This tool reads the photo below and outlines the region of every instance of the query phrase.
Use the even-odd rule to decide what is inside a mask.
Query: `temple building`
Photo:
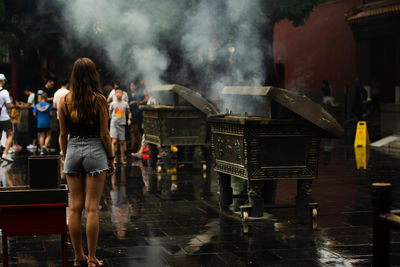
[[[336,1],[329,1],[315,8],[303,25],[295,28],[287,19],[275,24],[274,33],[274,58],[278,75],[281,79],[281,85],[289,89],[305,90],[316,98],[321,97],[322,80],[328,80],[332,86],[334,98],[343,104],[347,98],[349,103],[353,102],[355,89],[357,84],[363,86],[368,92],[368,99],[373,99],[382,108],[381,121],[393,121],[397,109],[395,103],[400,103],[400,26],[400,0],[367,1],[355,0],[340,0]],[[392,129],[382,129],[382,136],[400,131],[400,126]],[[390,110],[390,118],[384,115],[387,106]],[[386,127],[383,122],[382,128]]]

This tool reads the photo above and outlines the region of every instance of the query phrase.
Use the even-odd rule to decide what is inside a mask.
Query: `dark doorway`
[[[379,38],[371,39],[370,44],[370,84],[379,83],[379,103],[395,103],[395,87],[396,79],[395,75],[396,71],[396,37],[387,37],[383,38]]]
[[[276,67],[276,71],[277,85],[282,88],[285,88],[285,65],[281,63],[277,63],[275,67]]]

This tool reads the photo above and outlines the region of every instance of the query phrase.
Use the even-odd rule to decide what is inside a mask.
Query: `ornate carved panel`
[[[152,111],[151,107],[147,107],[143,114],[143,126],[146,138],[150,143],[162,146],[177,145],[186,145],[190,146],[195,145],[207,145],[207,127],[205,115],[196,109],[185,108],[187,109],[168,107],[170,108],[161,109],[155,108]]]
[[[238,135],[244,135],[244,129],[243,125],[234,124],[230,123],[212,123],[211,126],[211,131],[214,133],[233,134]]]
[[[223,160],[223,161],[244,166],[245,162],[244,147],[244,141],[243,137],[239,136],[228,135],[220,134],[213,134],[213,145],[215,158],[219,160]]]
[[[244,167],[236,165],[230,164],[232,163],[222,161],[220,160],[216,160],[216,165],[214,170],[218,172],[220,172],[235,176],[244,179],[248,179],[248,175],[247,171]]]
[[[255,180],[296,179],[313,179],[317,177],[319,149],[320,138],[316,136],[314,125],[310,127],[306,124],[298,125],[282,124],[254,124],[248,125],[244,124],[220,123],[211,122],[211,130],[212,148],[216,162],[216,166],[215,170],[221,172],[239,177],[244,179]]]

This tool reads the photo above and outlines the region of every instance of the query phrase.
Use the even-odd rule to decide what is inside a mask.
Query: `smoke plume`
[[[263,43],[260,32],[257,28],[265,17],[260,11],[260,0],[247,1],[237,0],[226,0],[222,1],[204,0],[200,3],[194,13],[187,17],[185,31],[182,41],[186,57],[197,70],[202,70],[205,79],[210,79],[211,97],[214,100],[218,100],[220,105],[220,110],[233,109],[238,105],[227,98],[220,98],[220,92],[224,86],[229,85],[261,86],[265,79],[265,74],[263,57],[271,51],[271,45]]]
[[[167,58],[157,49],[153,42],[155,33],[152,29],[151,21],[145,13],[128,5],[128,1],[114,0],[116,1],[100,0],[69,0],[66,5],[63,13],[68,32],[72,35],[84,45],[90,44],[103,50],[112,68],[123,80],[128,80],[135,76],[135,73],[140,72],[149,85],[161,84],[160,76],[167,66],[168,62]]]
[[[218,97],[219,93],[225,85],[260,85],[264,82],[265,71],[263,65],[263,58],[272,44],[265,45],[262,40],[258,25],[260,18],[266,16],[260,12],[260,0],[245,1],[241,0],[184,0],[180,1],[172,0],[70,0],[62,2],[62,20],[68,34],[84,46],[91,46],[103,52],[113,70],[123,79],[128,80],[140,73],[145,78],[149,87],[164,83],[163,78],[170,63],[167,50],[163,45],[163,40],[172,40],[177,43],[182,52],[183,62],[180,72],[191,73],[185,69],[189,65],[199,80],[215,93],[209,97]]]

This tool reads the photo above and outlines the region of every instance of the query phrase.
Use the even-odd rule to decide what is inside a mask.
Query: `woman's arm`
[[[113,89],[109,94],[107,98],[107,103],[111,103],[112,101],[112,99],[115,93],[115,89]]]
[[[107,173],[109,175],[113,175],[115,170],[114,160],[115,156],[112,148],[110,134],[109,135],[108,124],[109,114],[108,109],[106,104],[100,111],[100,116],[99,120],[100,126],[100,134],[107,156],[109,169]]]
[[[18,101],[17,103],[17,107],[18,106],[21,108],[29,108],[31,104],[29,103],[25,103],[21,101]]]
[[[126,110],[126,111],[128,114],[128,126],[132,125],[131,124],[132,119],[132,115],[130,111],[129,105],[127,105]]]
[[[59,106],[60,104],[59,115],[59,126],[60,130],[59,141],[60,148],[62,152],[63,157],[65,158],[67,146],[68,139],[68,135],[66,122],[66,118],[65,101],[64,102],[65,97],[63,97],[60,99]]]
[[[139,103],[141,105],[146,104],[149,98],[149,96],[148,95],[144,95],[143,101],[142,99]]]
[[[100,114],[100,135],[105,149],[108,157],[113,157],[114,155],[112,148],[110,134],[109,135],[108,124],[108,115],[107,108],[105,107],[101,109]]]

